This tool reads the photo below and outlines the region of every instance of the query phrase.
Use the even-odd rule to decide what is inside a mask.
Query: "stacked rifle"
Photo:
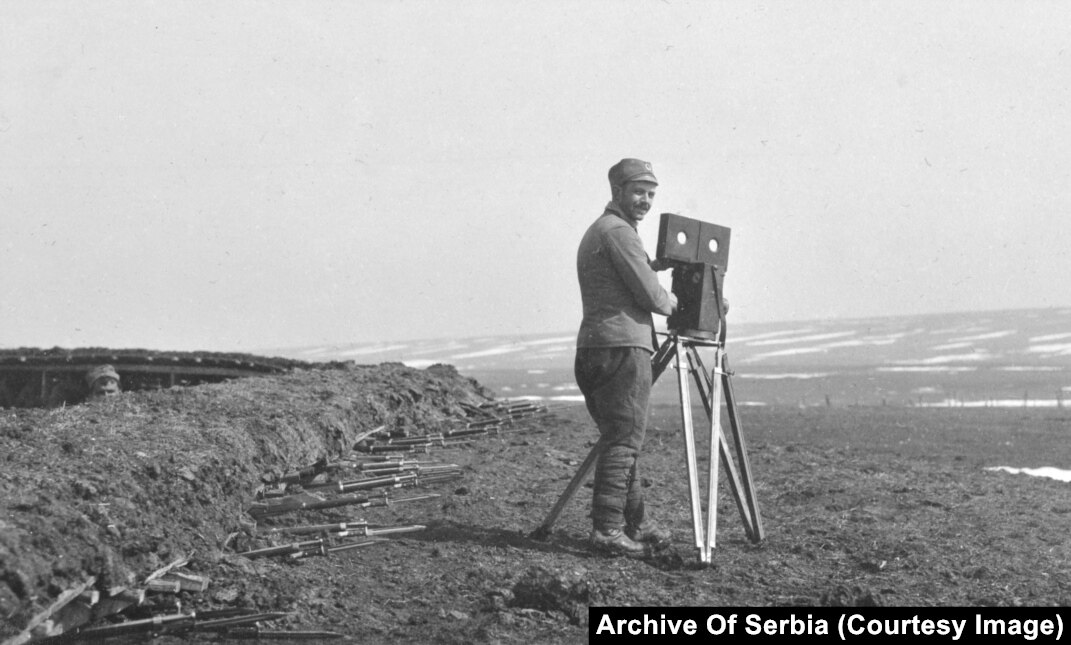
[[[433,485],[459,479],[462,471],[457,465],[405,459],[388,455],[371,456],[359,455],[352,459],[331,462],[324,457],[313,464],[285,474],[277,478],[273,487],[263,492],[262,499],[251,506],[247,512],[256,522],[267,521],[300,512],[359,507],[364,509],[439,498],[437,493],[397,496],[391,494],[392,490]],[[386,526],[374,525],[358,518],[338,522],[272,527],[260,536],[269,539],[269,546],[242,551],[238,554],[250,558],[275,557],[297,560],[313,556],[326,556],[356,549],[386,541],[390,536],[421,531],[427,528],[421,524]],[[364,436],[383,431],[381,426]]]
[[[392,526],[383,527],[371,525],[364,520],[356,521],[277,528],[271,529],[270,534],[275,538],[293,535],[309,535],[316,534],[322,537],[246,551],[239,554],[249,558],[285,556],[292,561],[312,556],[327,556],[332,554],[356,549],[385,541],[385,536],[416,532],[426,529],[424,525]],[[335,540],[350,537],[361,538],[354,541],[339,543]]]
[[[384,429],[371,433],[372,440],[360,441],[354,446],[354,450],[368,454],[396,454],[428,452],[433,448],[451,448],[468,446],[475,440],[483,437],[500,435],[506,432],[520,431],[519,422],[529,417],[547,412],[547,407],[528,401],[514,401],[506,400],[483,403],[479,405],[461,404],[471,419],[459,427],[440,432],[413,436],[393,437]]]
[[[395,498],[389,494],[389,490],[432,485],[461,478],[461,470],[457,465],[379,457],[372,461],[360,460],[348,460],[333,462],[322,459],[312,465],[284,475],[278,479],[277,484],[263,493],[263,499],[253,504],[247,512],[256,520],[302,511],[319,510],[343,507],[357,507],[366,508],[436,498],[438,493]],[[351,476],[346,476],[345,471],[350,471]]]
[[[546,407],[531,402],[506,400],[479,404],[462,404],[469,419],[458,427],[434,433],[410,436],[395,436],[383,425],[356,437],[351,458],[334,461],[323,458],[312,464],[276,477],[273,486],[263,491],[262,498],[248,509],[249,516],[259,522],[298,512],[357,507],[368,508],[438,498],[436,493],[396,497],[391,495],[391,490],[430,486],[459,479],[462,473],[459,466],[412,458],[411,453],[428,453],[432,447],[447,448],[469,444],[476,439],[522,429],[518,424],[521,420],[547,411]],[[382,542],[387,536],[424,530],[424,525],[392,526],[372,526],[360,519],[330,524],[313,524],[302,527],[273,528],[267,532],[271,545],[241,552],[246,558],[281,557],[299,559],[316,555],[322,556]],[[278,544],[279,538],[290,535],[319,535],[315,538]],[[339,538],[359,537],[358,541],[338,542]]]

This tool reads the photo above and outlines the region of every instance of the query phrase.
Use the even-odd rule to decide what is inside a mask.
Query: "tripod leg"
[[[701,562],[705,547],[699,495],[699,489],[690,398],[690,385],[687,378],[688,374],[692,369],[690,359],[685,353],[683,346],[678,343],[676,357],[684,439],[693,526],[696,547],[699,551]]]
[[[710,400],[711,404],[709,447],[707,514],[707,538],[706,549],[707,563],[711,558],[711,552],[715,546],[716,538],[717,498],[717,489],[719,477],[719,462],[720,438],[722,433],[721,422],[721,395],[717,375],[721,361],[721,350],[717,348],[715,355],[715,367],[711,374]]]
[[[549,537],[554,525],[559,518],[565,507],[572,499],[581,485],[591,473],[599,456],[605,447],[601,439],[590,451],[557,501],[540,526],[532,532],[532,536],[538,539],[544,539]],[[673,359],[678,342],[674,334],[668,338],[652,357],[652,382],[656,381]]]
[[[604,449],[604,443],[600,440],[592,448],[555,504],[542,523],[531,535],[538,539],[544,539],[550,535],[554,525],[559,518],[565,507],[572,499],[580,487],[591,473],[601,453]]]
[[[732,456],[733,451],[723,431],[717,438],[720,447],[721,463],[725,466],[727,480],[747,535],[753,540],[756,534],[753,519],[754,514],[749,511],[749,506],[744,497],[744,488]],[[692,374],[698,387],[703,395],[702,399],[708,418],[712,418],[714,412],[710,402],[704,393],[710,391],[713,386],[713,379],[704,371],[693,370]],[[695,347],[690,347],[691,355],[695,355],[695,360],[698,364],[702,364]],[[731,408],[731,413],[736,409]],[[730,416],[731,421],[734,416]]]
[[[687,347],[691,373],[700,393],[701,400],[709,422],[708,471],[707,524],[704,544],[701,548],[700,561],[706,563],[710,563],[716,537],[716,489],[718,481],[718,459],[720,428],[720,397],[714,371],[709,377],[700,355],[694,344]],[[715,354],[715,359],[717,362],[719,354]]]
[[[743,490],[747,503],[747,508],[752,530],[748,532],[753,542],[759,542],[764,539],[764,531],[755,493],[752,474],[743,433],[740,424],[737,412],[736,401],[726,359],[722,377],[731,429],[736,446],[737,458],[741,470]]]
[[[709,413],[711,409],[711,402],[709,396],[711,389],[711,381],[707,373],[705,366],[697,349],[694,346],[689,345],[687,349],[691,362],[691,372],[700,394],[700,398],[705,410]]]

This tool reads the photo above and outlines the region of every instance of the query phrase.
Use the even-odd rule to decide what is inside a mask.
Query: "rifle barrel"
[[[305,640],[336,639],[345,638],[345,634],[326,631],[295,631],[263,630],[258,627],[243,627],[228,630],[225,635],[227,639],[260,639],[269,640],[273,639],[288,640]]]
[[[381,542],[388,541],[381,538],[373,538],[367,540],[339,545],[328,549],[328,553],[337,553],[375,544]]]
[[[246,625],[250,623],[256,623],[262,620],[274,620],[285,617],[289,614],[282,612],[269,612],[267,613],[254,614],[243,616],[238,616],[194,623],[189,631],[212,631],[229,630],[236,626]]]
[[[73,640],[95,640],[117,635],[147,632],[158,632],[164,629],[182,625],[191,624],[195,621],[195,614],[172,614],[174,615],[155,616],[151,618],[134,620],[118,624],[80,629],[69,637]]]
[[[299,534],[304,534],[324,532],[344,531],[363,526],[367,526],[367,521],[361,520],[360,521],[323,524],[318,524],[288,527],[271,528],[270,533]]]
[[[416,532],[427,529],[426,525],[409,525],[407,526],[384,527],[378,528],[365,528],[365,534],[369,536],[398,534]]]
[[[410,481],[414,480],[416,476],[413,474],[405,474],[403,475],[395,475],[358,480],[353,480],[339,483],[339,492],[344,493],[357,490],[364,490],[381,487],[398,487]]]
[[[238,554],[251,559],[270,556],[287,554],[297,552],[322,543],[323,539],[319,539],[302,542],[297,542],[290,544],[264,548],[243,552]]]

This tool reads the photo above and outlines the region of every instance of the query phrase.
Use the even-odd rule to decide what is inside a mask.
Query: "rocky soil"
[[[436,495],[409,502],[312,510],[257,518],[248,511],[277,491],[280,477],[321,460],[368,459],[353,445],[380,426],[398,438],[462,429],[494,394],[445,365],[421,370],[386,364],[307,370],[209,385],[137,393],[63,409],[0,410],[0,643],[20,643],[66,633],[196,612],[202,619],[253,612],[277,613],[259,623],[263,630],[322,633],[314,642],[338,642],[333,635],[367,643],[585,643],[590,605],[814,606],[819,605],[1067,605],[1071,600],[1071,483],[989,470],[993,466],[1070,466],[1067,410],[755,407],[740,410],[767,539],[758,545],[747,540],[726,486],[721,487],[718,537],[711,566],[700,566],[692,540],[679,408],[655,406],[642,469],[651,508],[678,536],[671,547],[644,561],[593,555],[586,546],[590,489],[582,488],[546,540],[531,537],[588,451],[596,434],[582,406],[559,407],[460,444],[435,447],[404,458],[458,466],[460,478],[388,490],[390,499]],[[237,553],[288,542],[272,528],[358,520],[380,527],[426,527],[328,556],[248,558]],[[143,642],[151,632],[163,643],[226,641],[229,632],[160,627],[106,642]],[[151,590],[147,578],[178,562],[169,574],[182,573],[205,589]]]

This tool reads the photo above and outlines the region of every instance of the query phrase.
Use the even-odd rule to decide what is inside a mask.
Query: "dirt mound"
[[[355,441],[380,425],[400,435],[437,432],[466,417],[471,406],[488,401],[488,393],[446,365],[419,371],[388,363],[377,367],[299,370],[286,375],[250,378],[221,384],[133,393],[64,409],[7,411],[0,419],[0,597],[1,637],[10,636],[65,592],[93,580],[91,588],[108,597],[138,587],[147,574],[182,554],[196,554],[191,569],[206,570],[228,565],[224,545],[233,532],[249,532],[253,524],[245,512],[267,485],[298,465],[348,457]]]

